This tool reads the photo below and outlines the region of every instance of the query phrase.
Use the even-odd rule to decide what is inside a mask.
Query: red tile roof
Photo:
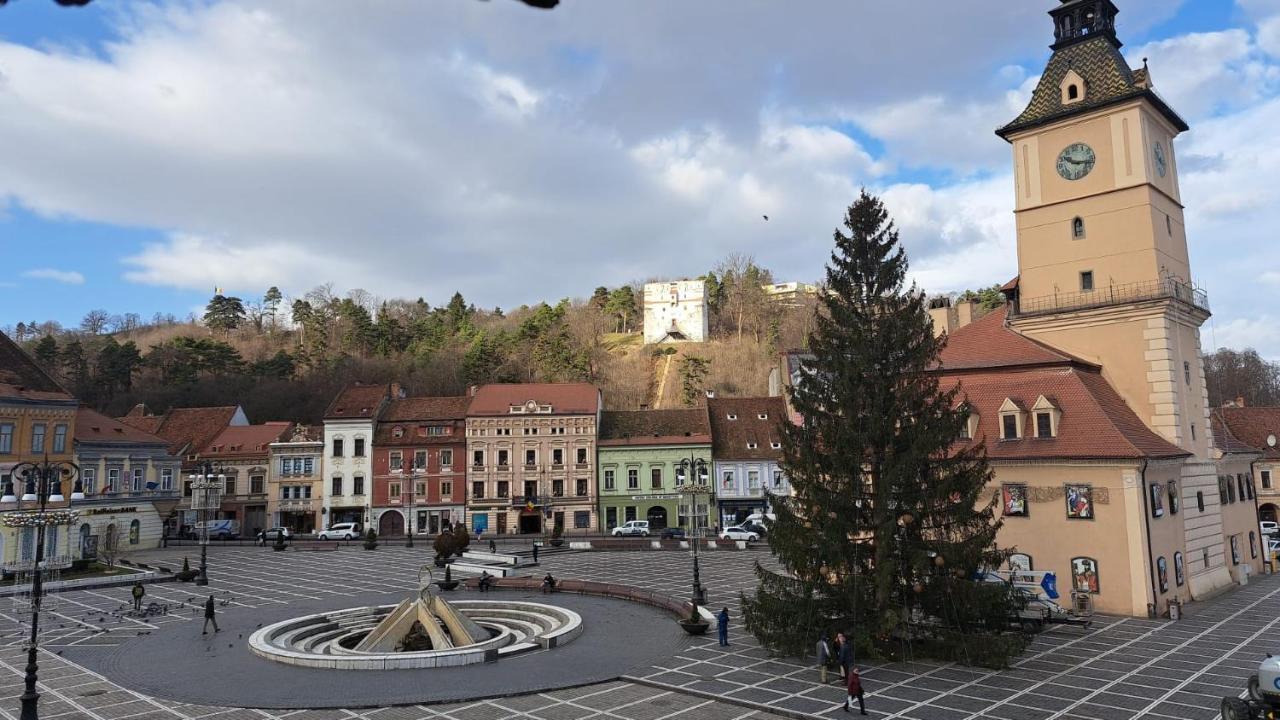
[[[40,401],[64,403],[76,401],[73,397],[55,380],[37,365],[34,360],[5,334],[0,331],[0,397],[18,399],[28,401]]]
[[[712,442],[711,430],[707,410],[703,408],[689,409],[622,411],[607,411],[602,413],[599,431],[599,446],[673,445],[677,444],[706,445]]]
[[[1214,445],[1222,454],[1239,453],[1253,454],[1260,451],[1238,439],[1226,425],[1221,415],[1221,409],[1212,409],[1211,414],[1211,424]]]
[[[717,459],[749,460],[753,459],[780,460],[783,452],[771,446],[781,443],[781,423],[787,421],[786,407],[782,397],[763,397],[759,398],[708,398],[707,405],[713,439],[713,457]]]
[[[202,456],[210,458],[227,458],[243,456],[266,455],[269,444],[291,436],[293,423],[289,422],[269,422],[259,425],[237,426],[227,427],[201,451]]]
[[[1260,452],[1268,459],[1280,459],[1280,407],[1244,407],[1242,408],[1222,408],[1214,411],[1215,416],[1219,415],[1236,440]],[[1269,436],[1277,437],[1277,446],[1271,446],[1268,442]]]
[[[511,416],[511,407],[524,405],[530,401],[552,407],[551,415],[595,415],[601,407],[600,391],[593,385],[585,383],[530,383],[526,384],[490,384],[479,387],[472,398],[468,416]]]
[[[198,453],[230,424],[240,410],[238,406],[199,408],[173,408],[161,416],[143,416],[129,415],[117,419],[124,424],[157,435],[169,442],[169,453],[177,455]]]
[[[77,411],[74,435],[75,443],[109,443],[118,444],[123,443],[168,446],[168,442],[163,438],[101,414],[89,408],[81,406]]]
[[[939,384],[944,390],[960,385],[961,393],[979,417],[973,445],[985,440],[987,456],[994,460],[1037,459],[1128,459],[1184,457],[1191,454],[1161,437],[1144,424],[1100,373],[1074,366],[943,374]],[[1023,438],[1014,440],[1000,440],[1000,409],[1007,397],[1023,408],[1032,408],[1042,394],[1061,411],[1055,438],[1034,438],[1034,418],[1029,414],[1023,416]]]
[[[467,396],[451,396],[447,397],[428,397],[406,398],[391,402],[381,414],[375,433],[375,445],[413,446],[465,443],[465,421],[471,398]],[[419,434],[416,428],[425,425],[448,426],[451,432],[446,435]],[[402,429],[401,437],[396,437],[394,432],[397,427]]]
[[[940,355],[940,369],[949,372],[962,370],[1010,367],[1060,365],[1074,364],[1090,368],[1097,366],[1027,337],[1007,327],[1006,322],[1008,310],[1007,305],[947,335],[946,344]]]
[[[389,385],[383,384],[365,385],[358,382],[342,390],[325,412],[325,419],[371,418],[375,417],[383,401],[390,398],[392,389]]]

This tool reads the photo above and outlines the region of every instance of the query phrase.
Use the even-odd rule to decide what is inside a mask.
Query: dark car
[[[755,533],[760,537],[764,537],[766,534],[766,528],[761,524],[748,521],[741,524],[742,528],[751,532]]]
[[[660,539],[666,539],[683,540],[687,537],[686,532],[683,528],[675,527],[669,527],[661,530]]]

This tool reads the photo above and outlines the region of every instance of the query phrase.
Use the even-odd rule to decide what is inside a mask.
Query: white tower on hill
[[[704,342],[708,335],[708,296],[704,280],[682,280],[670,282],[649,283],[644,286],[644,343],[651,344],[670,342]]]

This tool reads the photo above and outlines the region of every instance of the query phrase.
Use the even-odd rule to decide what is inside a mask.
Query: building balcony
[[[1061,312],[1085,310],[1138,302],[1169,299],[1208,313],[1210,309],[1207,293],[1193,285],[1169,278],[1159,280],[1136,283],[1103,286],[1090,291],[1063,293],[1032,298],[1019,298],[1012,315],[1018,317],[1030,317]]]
[[[575,470],[588,470],[590,467],[590,463],[575,463]]]
[[[280,500],[278,506],[279,511],[286,512],[301,512],[314,511],[319,504],[319,501],[315,499],[291,499]]]

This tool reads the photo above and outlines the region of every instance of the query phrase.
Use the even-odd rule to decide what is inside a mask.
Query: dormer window
[[[971,440],[976,436],[979,422],[979,415],[969,407],[965,422],[960,431],[960,439],[965,440]]]
[[[1085,225],[1083,219],[1079,217],[1077,217],[1072,220],[1072,240],[1080,240],[1085,238]]]
[[[762,413],[758,414],[758,419],[761,420],[767,420],[768,418],[768,414],[766,413]]]
[[[782,446],[780,442],[772,442],[771,444],[771,448],[775,450],[779,450],[783,447]]]
[[[734,421],[738,419],[738,415],[731,413],[727,415],[727,419],[731,421]]]
[[[1011,399],[1006,398],[1000,409],[1001,440],[1013,440],[1020,439],[1023,435],[1023,409]]]
[[[1043,439],[1048,439],[1056,437],[1060,415],[1060,411],[1054,403],[1042,394],[1032,408],[1035,424],[1035,437]]]
[[[748,442],[747,445],[747,449],[752,450],[754,450],[758,448],[758,443],[754,442]]]
[[[397,426],[393,428],[392,433],[393,438],[399,438],[403,437],[404,432],[403,427]]]
[[[1073,70],[1069,70],[1066,74],[1063,79],[1060,86],[1061,92],[1061,102],[1063,106],[1083,102],[1086,92],[1086,85],[1083,77]]]

